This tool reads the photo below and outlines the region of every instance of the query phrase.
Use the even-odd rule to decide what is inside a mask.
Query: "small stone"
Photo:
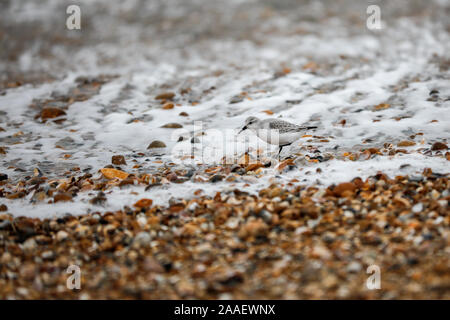
[[[241,95],[237,95],[235,96],[234,96],[231,98],[229,103],[232,104],[238,103],[243,101],[244,97]]]
[[[233,299],[233,295],[230,293],[221,293],[218,297],[219,300],[231,300]]]
[[[0,212],[3,212],[8,210],[8,208],[5,204],[1,204],[0,207]]]
[[[169,181],[173,182],[177,180],[178,178],[177,174],[176,174],[172,172],[173,173],[168,174],[166,177]]]
[[[412,208],[411,210],[415,213],[419,213],[423,211],[423,204],[419,202],[420,203],[415,204]]]
[[[60,230],[56,235],[56,240],[59,242],[63,241],[67,239],[69,235],[66,231]]]
[[[46,120],[55,118],[60,117],[66,115],[66,112],[63,110],[58,108],[48,107],[50,108],[45,108],[41,110],[40,116],[43,121],[47,121]]]
[[[264,222],[269,223],[272,221],[272,215],[269,211],[265,210],[261,210],[261,213],[260,211],[259,215],[263,220]]]
[[[198,203],[196,202],[192,202],[192,203],[188,205],[186,209],[193,212],[194,211],[199,207]]]
[[[356,190],[356,185],[350,182],[345,182],[338,185],[332,190],[335,195],[339,197],[341,197],[345,195],[345,194],[352,193]]]
[[[224,176],[220,175],[215,175],[211,177],[210,181],[213,183],[221,181],[224,179]]]
[[[332,254],[325,246],[317,245],[312,249],[312,251],[311,253],[314,258],[318,258],[326,260],[328,260],[332,258]]]
[[[32,238],[30,238],[26,240],[23,244],[23,249],[26,250],[30,250],[30,251],[35,249],[37,245],[35,240]]]
[[[195,286],[189,281],[185,279],[181,279],[183,280],[177,282],[175,286],[176,290],[179,294],[181,297],[191,296],[195,294]]]
[[[141,199],[134,204],[135,207],[140,208],[147,208],[151,206],[153,202],[153,200],[144,198],[145,199]]]
[[[430,97],[431,95],[435,95],[439,94],[439,91],[435,89],[434,89],[429,92]]]
[[[150,233],[141,231],[143,232],[139,232],[135,237],[133,241],[133,245],[144,247],[142,246],[148,246],[150,243],[152,238],[150,234]]]
[[[120,180],[119,186],[121,187],[131,185],[135,185],[136,181],[137,183],[136,179],[131,178],[133,177],[129,177],[125,179],[124,178],[121,182]]]
[[[117,165],[125,165],[127,164],[123,155],[115,155],[113,156],[112,157],[112,164]]]
[[[440,193],[437,191],[433,189],[431,192],[431,196],[433,200],[437,200],[440,196]]]
[[[336,234],[331,232],[325,232],[322,237],[322,239],[325,243],[330,244],[334,242],[336,238]]]
[[[264,167],[264,164],[263,164],[259,162],[255,163],[253,163],[248,165],[245,169],[247,172],[252,171],[254,171],[262,167]]]
[[[384,103],[382,103],[374,107],[374,111],[377,111],[386,109],[390,108],[390,104]]]
[[[141,217],[137,218],[137,220],[136,220],[140,227],[143,228],[147,225],[147,218],[144,216],[139,216]]]
[[[344,213],[343,213],[346,218],[354,218],[354,214],[353,212],[349,210],[345,210]]]
[[[151,257],[147,257],[144,259],[143,266],[144,270],[150,272],[161,273],[165,272],[165,269],[164,268],[155,258]]]
[[[347,272],[352,273],[357,273],[361,271],[362,267],[362,266],[359,262],[355,261],[352,261],[349,265],[348,263],[347,269],[346,267]]]
[[[54,201],[55,203],[61,201],[71,201],[72,199],[72,195],[69,193],[59,193],[54,196]]]
[[[89,231],[90,230],[88,226],[83,225],[79,225],[75,228],[75,232],[78,237],[86,237]]]
[[[268,227],[266,223],[261,219],[257,219],[257,220],[247,222],[243,227],[239,230],[238,235],[241,239],[244,239],[250,236],[256,237],[257,236],[262,236],[268,233]]]
[[[446,199],[442,200],[439,200],[438,202],[440,206],[444,207],[444,208],[448,206],[448,200],[444,200]]]
[[[398,143],[398,147],[405,147],[414,146],[416,143],[414,141],[410,141],[404,140],[406,141],[402,141]]]
[[[409,176],[409,181],[414,182],[419,182],[423,181],[423,177],[421,176],[411,176],[410,178]]]
[[[432,145],[431,149],[432,151],[443,150],[447,150],[448,148],[446,144],[441,142],[436,142]]]
[[[44,251],[41,255],[42,259],[47,260],[53,260],[54,256],[54,253],[53,252],[48,250],[49,251]]]
[[[171,92],[165,92],[160,94],[155,97],[156,100],[171,100],[175,97],[175,93]]]
[[[162,108],[164,110],[169,110],[174,108],[174,104],[172,103],[165,103]]]
[[[99,171],[108,179],[112,179],[117,178],[122,180],[127,178],[129,175],[129,174],[123,171],[111,168],[103,168]]]
[[[239,225],[239,219],[235,217],[232,217],[228,219],[226,223],[226,227],[230,228],[231,229],[237,229]]]
[[[3,181],[8,179],[8,175],[3,173],[0,173],[0,181]]]
[[[153,141],[150,145],[149,145],[147,149],[160,148],[165,148],[166,146],[167,145],[163,142],[158,140]]]
[[[163,124],[162,128],[183,128],[183,126],[181,124],[177,123],[168,123],[164,125]]]
[[[189,115],[189,114],[185,112],[181,112],[180,111],[179,116],[188,117]]]

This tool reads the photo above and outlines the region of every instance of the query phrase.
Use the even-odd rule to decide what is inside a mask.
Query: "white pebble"
[[[68,238],[68,233],[65,231],[62,230],[58,231],[58,232],[56,236],[57,241],[59,242],[64,240]]]
[[[141,228],[144,228],[147,224],[147,218],[145,216],[141,216],[137,218],[137,222]]]
[[[422,203],[418,203],[416,204],[412,207],[412,211],[415,213],[417,213],[422,212],[423,208],[423,204]]]

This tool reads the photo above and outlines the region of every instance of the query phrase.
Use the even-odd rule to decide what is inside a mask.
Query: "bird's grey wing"
[[[296,132],[300,131],[305,129],[305,128],[289,122],[283,120],[275,119],[271,120],[273,121],[268,122],[269,126],[270,129],[277,130],[281,133]]]

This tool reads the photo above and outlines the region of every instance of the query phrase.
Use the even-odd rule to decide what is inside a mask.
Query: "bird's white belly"
[[[278,145],[286,145],[291,143],[300,138],[302,134],[299,132],[285,133],[281,133],[280,134],[278,130],[258,129],[256,132],[257,136],[264,141],[271,144]]]

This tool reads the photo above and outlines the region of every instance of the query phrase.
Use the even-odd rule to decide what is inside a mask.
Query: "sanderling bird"
[[[279,146],[279,155],[281,152],[282,148],[291,144],[302,136],[306,130],[315,129],[318,127],[312,126],[301,126],[279,119],[270,119],[261,120],[256,117],[252,116],[246,119],[244,127],[238,132],[240,133],[248,129],[254,131],[259,138],[268,143]]]

